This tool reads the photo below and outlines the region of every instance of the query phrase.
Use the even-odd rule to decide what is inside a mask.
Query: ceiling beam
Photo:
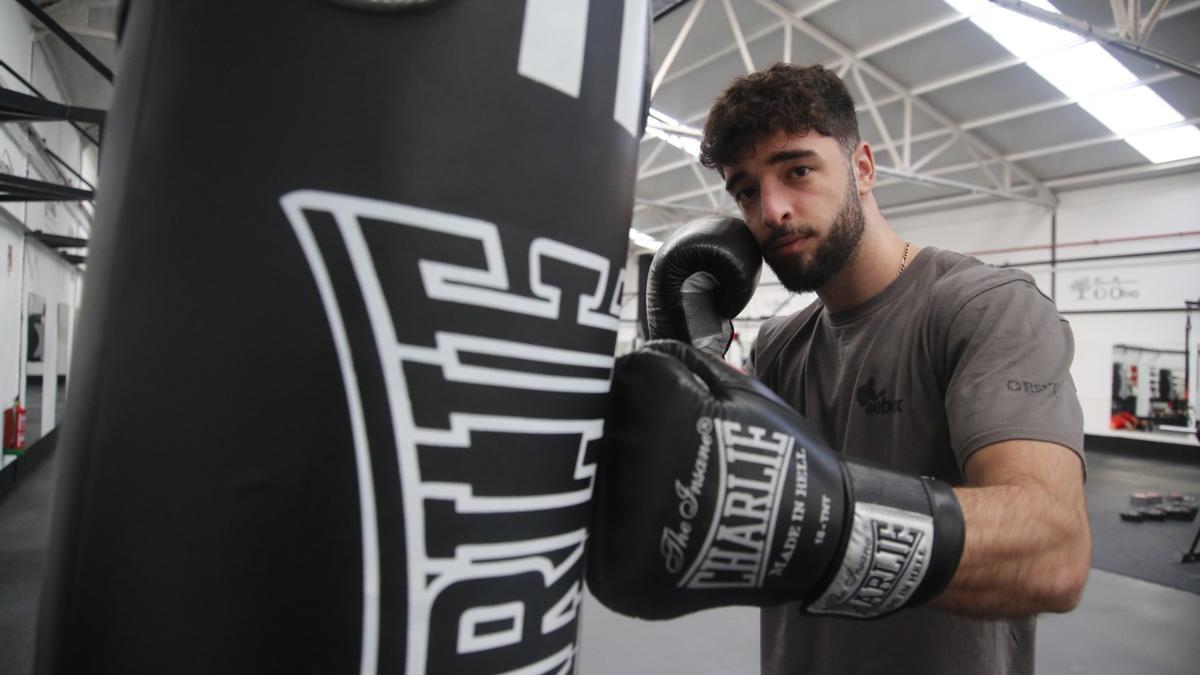
[[[668,145],[668,144],[660,139],[658,141],[650,151],[639,166],[638,175],[639,179],[643,177],[653,163]]]
[[[1044,102],[1021,107],[1012,110],[996,113],[964,122],[960,126],[966,130],[979,128],[1075,104],[1078,100],[1068,97],[1063,97]],[[1179,77],[1180,73],[1170,70],[1165,70],[1135,81],[1095,92],[1096,96],[1136,87],[1154,84]],[[911,140],[915,143],[939,138],[952,133],[947,129],[935,129],[914,135]]]
[[[683,77],[728,55],[737,51],[739,47],[735,44],[731,44],[719,50],[711,52],[705,57],[679,69],[664,79],[663,85]],[[768,25],[745,37],[747,45],[752,44],[763,37],[789,26],[789,21],[782,20]],[[823,0],[796,12],[795,17],[804,18],[841,1],[842,0]],[[791,37],[785,32],[784,38],[786,43]]]
[[[722,0],[723,5],[729,26],[732,32],[747,74],[754,73],[756,69],[739,22],[734,11],[730,0]]]
[[[910,42],[958,23],[967,19],[965,15],[955,12],[942,18],[927,23],[883,40],[857,51],[856,55],[860,58],[866,58],[887,50]]]
[[[758,4],[784,18],[788,18],[799,30],[854,64],[857,69],[871,77],[905,99],[911,101],[912,105],[944,126],[955,131],[968,142],[989,157],[998,159],[1007,164],[1012,163],[1011,171],[1030,184],[1038,187],[1039,199],[1053,202],[1054,198],[1047,188],[1041,185],[1037,178],[1019,165],[1004,160],[1001,154],[979,139],[928,102],[914,95],[891,77],[869,62],[860,58],[849,48],[803,19],[789,18],[786,10],[775,0],[755,0]]]
[[[717,198],[714,194],[715,191],[712,186],[707,183],[704,176],[701,172],[698,164],[692,163],[691,165],[692,171],[699,185],[704,189],[704,193],[715,211],[720,207]]]
[[[1169,0],[1156,0],[1143,25],[1137,27],[1137,41],[1139,45],[1144,45],[1153,29],[1156,25],[1162,10],[1166,5]]]
[[[1052,146],[1044,146],[1026,151],[1006,155],[1005,158],[1011,162],[1016,162],[1045,156],[1123,140],[1123,136],[1114,133],[1110,133]],[[926,175],[935,176],[949,175],[979,167],[977,161],[945,166],[925,172]],[[1144,130],[1146,132],[1158,131],[1188,125],[1200,124],[1200,116],[1169,124]],[[991,165],[997,164],[997,160],[987,160],[986,164]],[[881,187],[895,183],[885,181],[878,185]]]
[[[1128,36],[1133,32],[1127,10],[1126,4],[1124,0],[1110,0],[1110,5],[1116,30],[1119,34]]]
[[[1094,26],[1090,23],[1070,16],[1055,13],[1018,0],[988,0],[998,6],[1099,43],[1103,45],[1142,57],[1196,78],[1200,78],[1200,69],[1188,63],[1163,52],[1146,47],[1136,39],[1139,27],[1136,9],[1140,6],[1140,2],[1134,1],[1135,14],[1128,17],[1131,31],[1135,39],[1129,39]]]
[[[26,11],[34,17],[46,28],[60,38],[67,47],[73,51],[103,77],[111,83],[113,79],[113,73],[103,62],[65,30],[51,17],[47,14],[32,0],[16,0]]]
[[[841,57],[844,64],[851,67],[853,78],[884,142],[881,146],[886,148],[895,166],[893,175],[909,180],[917,180],[920,175],[904,165],[903,158],[895,151],[896,144],[878,112],[879,104],[874,101],[862,76],[866,74],[893,92],[910,106],[933,118],[966,144],[971,154],[981,153],[987,157],[979,156],[978,167],[997,184],[997,188],[985,186],[973,186],[980,191],[992,190],[996,196],[1012,197],[1010,191],[998,189],[999,185],[984,160],[999,161],[1004,168],[1005,176],[1017,175],[1027,184],[1037,188],[1039,202],[1053,202],[1053,195],[1031,174],[1023,168],[1005,160],[1001,154],[967,131],[929,103],[917,97],[855,52],[802,19],[798,18],[774,0],[755,0],[759,4]],[[712,188],[704,188],[699,192],[691,191],[668,197],[662,201],[670,202],[710,194]],[[730,15],[731,8],[727,0],[723,0],[736,37],[741,32],[736,27],[736,18]],[[905,124],[906,135],[902,142],[911,145],[911,124]],[[746,63],[747,68],[753,68],[752,63]],[[746,45],[740,44],[739,49],[744,50]],[[743,60],[748,56],[743,50]],[[1022,200],[1030,199],[1021,195]]]
[[[659,67],[652,82],[650,93],[650,98],[652,99],[672,65],[680,49],[689,35],[700,12],[704,7],[706,0],[695,0],[684,23]]]
[[[881,210],[886,218],[891,218],[937,210],[969,206],[995,199],[989,195],[976,193],[970,193],[939,198],[921,200],[889,206],[881,206]]]
[[[899,179],[905,182],[922,184],[959,190],[970,194],[985,195],[1010,200],[1030,203],[1051,208],[1057,203],[1056,199],[1046,191],[1044,195],[1034,196],[1029,196],[1013,189],[1004,190],[951,179],[942,178],[935,175],[916,173],[884,166],[876,166],[876,173]]]
[[[638,180],[650,178],[673,171],[685,168],[696,163],[696,159],[689,157],[673,161],[644,171],[640,171],[638,175]]]
[[[895,148],[895,144],[888,129],[879,112],[872,95],[863,78],[861,68],[851,66],[850,72],[855,83],[860,92],[862,99],[866,102],[868,109],[877,129],[886,145],[888,154],[896,166],[906,167]]]
[[[1165,172],[1188,170],[1200,168],[1200,157],[1194,157],[1165,163],[1141,165],[1049,180],[1047,184],[1057,189],[1078,187],[1092,183],[1105,182],[1117,179],[1145,177]]]
[[[1014,161],[1019,161],[1092,146],[1125,139],[1121,134],[1110,133],[1082,140],[1051,146],[1042,147],[1006,156]],[[1193,125],[1200,123],[1200,117],[1194,117],[1178,122],[1147,129],[1139,133],[1163,130],[1177,127]]]
[[[662,78],[660,84],[673,81],[735,52],[742,52],[743,64],[750,45],[783,29],[785,56],[790,56],[790,30],[798,30],[839,56],[828,67],[842,66],[847,73],[851,65],[863,67],[862,73],[875,78],[894,93],[864,102],[857,109],[877,117],[882,108],[896,102],[904,102],[904,134],[875,146],[879,153],[888,153],[895,167],[881,167],[881,174],[891,176],[879,182],[880,187],[893,184],[901,178],[924,184],[975,191],[970,194],[935,201],[958,200],[964,202],[1001,197],[1047,205],[1055,203],[1049,181],[1040,181],[1015,162],[1066,150],[1070,144],[1085,147],[1115,140],[1115,136],[1104,136],[1068,144],[1008,155],[995,151],[968,131],[1077,103],[1074,99],[1062,98],[988,115],[961,123],[955,123],[920,97],[926,93],[973,80],[1024,63],[1022,58],[1008,57],[909,88],[903,87],[863,59],[918,39],[964,20],[965,16],[955,13],[854,51],[804,21],[804,17],[837,1],[821,2],[795,13],[775,0],[754,0],[781,19],[749,35],[742,35],[743,44],[734,43]],[[915,171],[932,159],[913,165],[912,143],[950,136],[950,141],[934,151],[939,154],[952,145],[959,133],[967,150],[978,154],[977,161],[922,172]],[[702,196],[711,200],[723,185],[707,185],[702,188],[672,195],[653,202],[657,208],[671,207],[704,210],[676,203]],[[653,158],[643,162],[639,178],[643,179],[694,166],[696,161],[689,157],[651,166]],[[1200,8],[1200,0],[1177,3],[1159,8],[1156,4],[1145,17],[1145,23],[1154,28],[1150,20],[1157,9],[1156,21]],[[994,187],[955,181],[943,175],[977,168],[992,180]],[[913,107],[941,123],[942,128],[911,134]],[[1157,73],[1111,91],[1165,81],[1178,76],[1176,71]],[[708,114],[706,110],[685,119],[684,126],[701,120]],[[1003,169],[1001,178],[990,170],[997,165]],[[1066,185],[1056,178],[1052,187]],[[880,118],[875,125],[887,131]],[[889,153],[900,148],[899,158]]]
[[[706,184],[699,188],[676,193],[670,195],[656,198],[656,201],[661,204],[668,205],[698,197],[707,196],[715,192],[723,192],[723,184]]]
[[[84,27],[60,24],[63,30],[70,34],[82,37],[89,37],[112,41],[117,41],[117,36],[114,32]],[[46,35],[52,32],[47,29],[39,28],[35,30],[35,39],[40,40]]]
[[[1045,184],[1055,190],[1065,190],[1085,188],[1089,185],[1105,183],[1121,179],[1138,179],[1171,172],[1192,170],[1200,167],[1200,157],[1159,164],[1150,164],[1127,167],[1047,180]],[[888,218],[915,214],[929,211],[963,207],[981,203],[990,198],[986,195],[974,194],[966,194],[930,200],[923,200],[882,207],[883,211]]]
[[[726,210],[705,208],[676,203],[669,203],[658,200],[637,198],[635,202],[635,212],[643,212],[648,209],[655,209],[673,212],[681,212],[708,215],[726,215],[737,216],[737,212],[730,212]],[[658,225],[639,227],[642,232],[649,234],[673,227],[672,222]]]
[[[934,159],[942,154],[961,139],[960,137],[951,133],[951,137],[924,155],[924,156],[909,168],[917,172]]]
[[[1016,56],[1008,56],[930,81],[911,86],[912,95],[920,96],[955,85],[965,83],[1013,67],[1024,64],[1027,60]],[[1161,11],[1159,20],[1194,11],[1200,10],[1200,0],[1190,0],[1186,2],[1181,2]],[[707,109],[678,118],[688,123],[697,123],[707,115]],[[875,103],[881,108],[904,99],[902,95],[891,95],[880,99]],[[701,65],[706,65],[733,51],[737,48],[731,45],[721,53],[707,57]],[[777,29],[777,25],[755,34],[748,39],[752,42],[760,37]],[[835,70],[842,64],[842,58],[824,65]],[[1179,74],[1173,71],[1168,75],[1175,76]],[[1167,75],[1165,72],[1154,77]],[[860,107],[860,111],[865,111],[865,107]],[[1062,48],[1068,48],[1075,45],[1068,45]]]
[[[1012,67],[1023,64],[1027,60],[1014,56],[1009,56],[932,81],[916,85],[912,89],[913,93],[919,96],[954,85],[964,83]],[[1161,12],[1160,18],[1166,18],[1200,9],[1200,0],[1193,0],[1175,5]],[[896,101],[900,97],[893,97],[879,101],[879,105],[883,106]],[[1062,47],[1067,49],[1075,44]]]

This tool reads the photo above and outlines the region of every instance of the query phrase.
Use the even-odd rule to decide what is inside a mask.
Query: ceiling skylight
[[[700,153],[700,139],[694,135],[685,135],[676,132],[683,131],[694,133],[696,131],[682,125],[679,121],[652,108],[651,107],[645,133],[646,136],[660,139],[694,157],[698,158]]]
[[[944,0],[951,6],[968,17],[970,21],[1015,55],[1025,60],[1027,65],[1079,105],[1154,164],[1200,156],[1200,129],[1185,123],[1185,117],[1147,86],[1123,87],[1137,81],[1136,76],[1097,43],[1084,40],[1077,35],[1005,9],[985,0]],[[1023,0],[1029,4],[1054,13],[1060,13],[1048,0]]]
[[[662,246],[662,242],[649,235],[631,227],[629,231],[629,240],[636,245],[650,250],[655,251]]]

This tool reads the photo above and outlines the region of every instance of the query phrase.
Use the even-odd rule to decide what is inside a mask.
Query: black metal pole
[[[15,0],[25,9],[36,18],[49,30],[59,37],[68,47],[82,58],[107,80],[112,83],[114,77],[112,71],[97,57],[84,46],[51,17],[47,14],[31,0]]]
[[[50,100],[29,81],[7,63],[0,59],[0,66],[14,77],[35,95],[44,100]],[[85,130],[76,121],[68,120],[68,123],[73,127],[84,137],[97,147],[100,145],[100,141]]]
[[[688,2],[688,0],[656,0],[652,5],[653,20],[658,21]]]
[[[95,186],[88,181],[78,172],[74,169],[62,158],[56,153],[47,147],[46,152],[59,164],[78,179],[92,191],[95,192]]]
[[[1025,261],[1014,263],[1006,263],[995,265],[1002,268],[1066,264],[1071,263],[1094,262],[1112,260],[1120,260],[1136,258],[1200,253],[1200,248],[1189,248],[1160,251],[1154,251],[1071,258],[1059,259],[1054,254],[1049,260]]]
[[[1185,338],[1184,345],[1185,367],[1184,397],[1190,408],[1190,371],[1191,367],[1190,360],[1191,307],[1191,303],[1185,300]]]
[[[1056,302],[1057,253],[1057,207],[1051,211],[1051,243],[1050,249],[1051,281],[1050,285],[1051,295],[1051,300]]]
[[[1191,329],[1191,312],[1193,309],[1200,308],[1200,301],[1185,301],[1185,339],[1184,344],[1185,366],[1185,378],[1184,395],[1186,402],[1186,408],[1193,416],[1193,425],[1196,431],[1197,436],[1200,437],[1200,423],[1196,422],[1191,395],[1191,358],[1191,341],[1190,337]],[[1196,545],[1193,544],[1193,551]]]
[[[1181,562],[1184,563],[1190,563],[1200,561],[1200,555],[1196,551],[1197,543],[1200,542],[1200,527],[1198,527],[1196,535],[1194,538],[1189,550],[1183,554]]]

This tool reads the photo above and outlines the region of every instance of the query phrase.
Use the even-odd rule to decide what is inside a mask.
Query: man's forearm
[[[1032,484],[956,488],[966,523],[966,542],[958,570],[946,590],[932,605],[947,610],[971,615],[1018,617],[1044,612],[1067,612],[1077,604],[1085,582],[1091,558],[1091,538],[1082,501],[1066,500]]]

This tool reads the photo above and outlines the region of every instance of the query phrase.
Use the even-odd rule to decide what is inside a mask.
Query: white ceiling
[[[651,106],[692,128],[702,127],[709,103],[733,78],[783,59],[798,63],[822,63],[842,73],[859,104],[860,129],[885,174],[875,193],[887,216],[998,199],[1029,200],[1051,205],[1061,190],[1179,172],[1200,172],[1200,157],[1155,166],[941,0],[651,0],[655,13],[667,12],[653,23],[652,70],[658,80]],[[634,226],[661,237],[678,224],[713,211],[735,212],[717,177],[681,150],[649,137],[642,142]],[[39,5],[112,69],[116,70],[115,24],[119,0],[51,0]],[[1145,45],[1194,66],[1200,64],[1200,0],[1168,0]],[[1121,62],[1184,115],[1187,125],[1200,121],[1200,79],[1145,58],[1110,49]],[[39,33],[71,104],[107,109],[112,86],[51,33]],[[1104,0],[1053,0],[1064,14],[1115,33],[1112,2]],[[1142,0],[1147,13],[1153,0]]]
[[[687,0],[656,21],[653,32],[653,65],[658,83],[651,106],[691,128],[702,127],[709,104],[733,78],[780,61],[823,64],[842,73],[858,103],[860,130],[885,174],[875,192],[886,216],[998,199],[1032,200],[1052,206],[1061,190],[1174,172],[1200,171],[1200,157],[1155,166],[942,0]],[[661,237],[675,225],[712,211],[736,212],[716,174],[702,168],[685,152],[649,137],[642,144],[634,226]],[[1200,62],[1200,1],[1175,0],[1167,2],[1144,45],[1194,65]],[[1200,79],[1145,58],[1110,49],[1116,58],[1182,113],[1188,125],[1200,121]],[[1064,14],[1115,33],[1111,3],[1104,0],[1053,0]]]
[[[55,0],[38,2],[43,10],[114,73],[116,69],[116,39],[115,30],[117,10],[120,0]],[[110,106],[113,88],[111,84],[55,35],[41,27],[38,21],[32,20],[36,36],[45,49],[56,75],[63,87],[69,104],[77,106],[106,109]]]

